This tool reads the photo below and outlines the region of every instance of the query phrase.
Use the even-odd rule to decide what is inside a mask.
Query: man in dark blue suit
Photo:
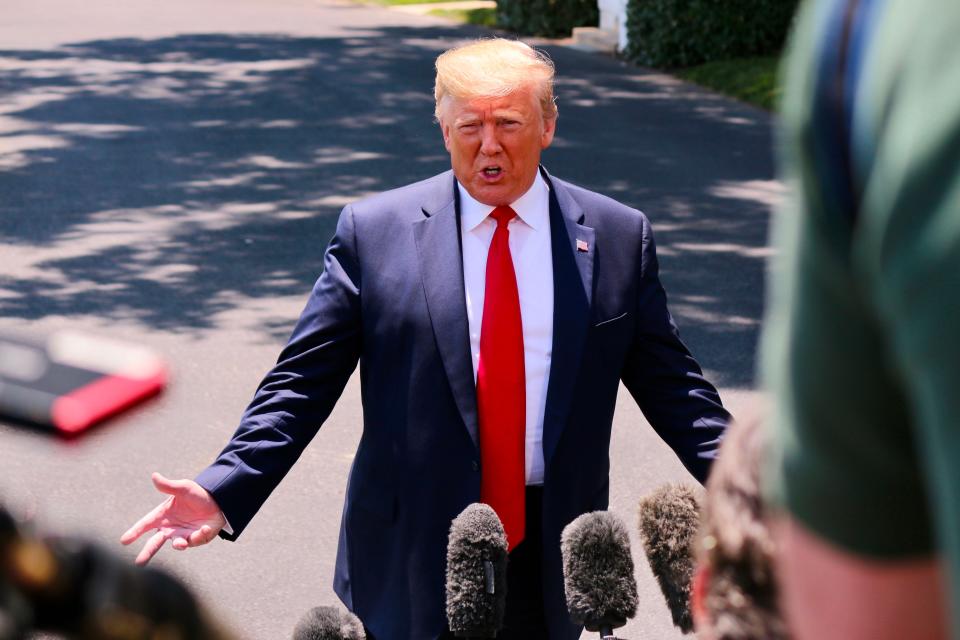
[[[539,164],[541,151],[552,143],[556,122],[551,61],[520,42],[484,40],[442,54],[437,62],[436,111],[453,171],[346,206],[325,256],[325,268],[278,363],[265,377],[228,446],[196,480],[170,481],[155,473],[157,489],[172,496],[130,529],[121,540],[128,544],[148,530],[157,530],[137,558],[143,564],[169,539],[180,549],[203,544],[218,536],[236,539],[329,415],[359,361],[365,425],[347,487],[335,576],[335,590],[377,639],[436,638],[445,634],[444,567],[449,523],[466,505],[482,500],[492,505],[503,520],[510,548],[506,629],[498,638],[578,638],[565,610],[559,540],[563,527],[582,513],[607,507],[610,432],[619,381],[623,381],[653,426],[697,479],[704,481],[729,415],[678,336],[666,305],[649,221],[640,212],[552,177]]]

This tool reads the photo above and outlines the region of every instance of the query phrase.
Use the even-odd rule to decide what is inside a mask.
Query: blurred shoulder
[[[356,219],[371,219],[388,218],[392,220],[403,219],[422,219],[425,213],[432,213],[451,205],[454,200],[454,181],[452,171],[447,171],[420,181],[365,197],[348,205]]]
[[[649,232],[649,221],[645,214],[638,209],[622,203],[611,197],[555,177],[550,175],[550,180],[556,191],[557,199],[562,210],[569,215],[575,210],[583,214],[583,224],[594,227],[603,226],[613,226],[624,231]]]

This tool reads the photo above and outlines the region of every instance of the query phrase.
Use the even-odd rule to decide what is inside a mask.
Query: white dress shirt
[[[551,362],[553,331],[553,270],[549,207],[549,187],[538,172],[534,182],[528,191],[510,206],[518,215],[508,223],[510,251],[517,279],[523,335],[526,388],[526,434],[525,459],[526,481],[527,485],[543,485],[544,465],[542,439],[543,423]],[[478,202],[458,183],[460,202],[465,294],[475,383],[480,355],[480,342],[486,278],[486,263],[490,245],[497,223],[489,215],[495,208]]]

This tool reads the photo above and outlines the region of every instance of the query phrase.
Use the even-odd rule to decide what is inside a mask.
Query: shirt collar
[[[538,171],[530,188],[518,199],[510,205],[520,219],[526,224],[535,230],[542,228],[546,225],[549,213],[549,187]],[[457,181],[460,199],[460,208],[462,225],[465,230],[471,231],[486,219],[495,207],[481,203],[474,199],[461,184]]]

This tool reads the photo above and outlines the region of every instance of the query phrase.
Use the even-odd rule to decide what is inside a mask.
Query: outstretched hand
[[[156,530],[143,547],[135,560],[137,565],[145,565],[160,550],[167,540],[172,540],[173,549],[182,550],[211,542],[227,522],[213,497],[203,487],[191,480],[170,480],[158,473],[152,473],[152,480],[158,491],[170,495],[167,499],[143,517],[121,536],[120,542],[127,546],[149,531]]]

